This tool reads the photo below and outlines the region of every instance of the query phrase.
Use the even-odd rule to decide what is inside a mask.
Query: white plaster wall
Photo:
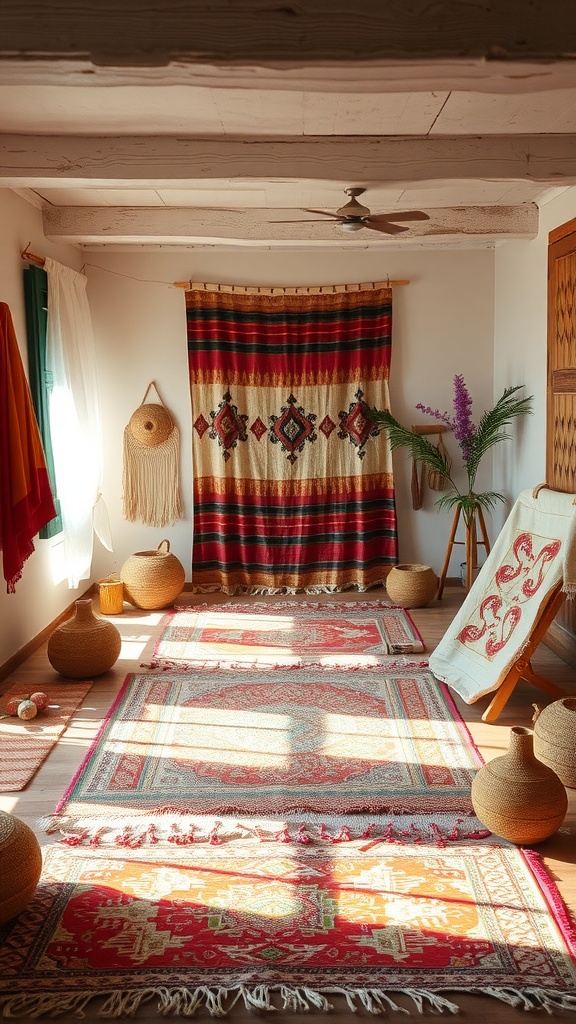
[[[529,242],[506,242],[498,246],[495,255],[494,393],[497,398],[508,385],[525,383],[527,393],[534,395],[534,414],[511,425],[516,442],[498,447],[494,463],[494,488],[507,496],[507,510],[521,491],[545,480],[546,450],[547,324],[547,273],[548,235],[551,230],[576,217],[576,188],[570,188],[541,208],[538,238]],[[496,522],[499,529],[506,513],[502,509]]]
[[[0,587],[0,666],[38,634],[84,591],[87,585],[82,584],[78,591],[69,591],[67,582],[53,583],[53,548],[58,545],[56,540],[40,540],[34,540],[35,551],[25,563],[22,578],[16,585],[16,594],[7,594],[3,578]],[[19,254],[29,243],[32,251],[51,257],[75,269],[81,269],[82,257],[78,249],[72,246],[51,244],[44,238],[40,211],[11,191],[0,189],[0,300],[9,304],[24,366],[27,372],[25,313],[22,272],[25,265]]]
[[[181,280],[270,285],[309,285],[408,278],[411,284],[394,289],[392,376],[391,387],[394,414],[407,425],[429,421],[414,408],[420,401],[443,410],[451,408],[453,375],[463,372],[480,412],[491,404],[493,384],[493,251],[404,251],[391,249],[385,253],[265,252],[216,253],[211,251],[167,252],[85,253],[88,290],[98,347],[106,455],[104,494],[112,520],[115,551],[108,570],[118,569],[133,551],[155,549],[165,535],[191,580],[192,507],[191,422],[187,367],[184,292],[171,284]],[[163,531],[124,521],[122,514],[122,443],[124,427],[153,379],[181,429],[181,467],[186,519]],[[423,561],[441,571],[452,516],[434,508],[435,495],[426,490],[424,508],[416,513],[411,508],[409,459],[404,451],[395,454],[400,561]],[[449,574],[457,574],[462,555],[454,554]],[[457,462],[453,440],[446,441]]]

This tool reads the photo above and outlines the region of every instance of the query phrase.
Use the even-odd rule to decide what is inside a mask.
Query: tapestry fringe
[[[246,1010],[307,1012],[313,1010],[329,1012],[336,1008],[328,997],[343,997],[352,1013],[363,1007],[369,1013],[378,1014],[393,1011],[411,1015],[411,1011],[396,1001],[400,995],[411,1001],[413,1010],[422,1015],[428,1010],[438,1014],[460,1012],[460,1006],[452,1000],[460,994],[488,996],[515,1008],[526,1010],[545,1009],[549,1014],[559,1010],[576,1011],[576,993],[532,987],[524,989],[489,987],[478,987],[437,991],[410,987],[385,989],[373,987],[335,986],[313,988],[283,984],[240,985],[232,986],[199,986],[195,988],[158,986],[135,989],[82,992],[74,995],[51,992],[0,997],[0,1003],[5,1018],[74,1015],[81,1016],[92,999],[106,998],[98,1013],[99,1018],[117,1019],[134,1016],[143,1005],[156,998],[158,1015],[191,1017],[202,1009],[215,1018],[229,1015],[238,1002],[242,1002]],[[447,998],[441,991],[448,991],[453,998]],[[279,999],[274,1002],[273,995],[278,993]]]
[[[155,814],[153,819],[145,817],[126,819],[126,815],[76,819],[58,814],[39,820],[38,827],[49,834],[61,833],[60,842],[72,846],[136,849],[168,844],[178,847],[201,843],[220,845],[226,842],[252,839],[261,843],[310,844],[337,844],[345,842],[358,842],[360,851],[364,852],[382,843],[418,844],[444,848],[448,843],[487,839],[492,834],[474,817],[439,816],[438,820],[431,821],[400,815],[394,820],[380,818],[375,821],[363,816],[353,821],[339,817],[328,817],[324,820],[285,820],[276,822],[264,821],[206,819],[178,814],[177,820],[170,820],[173,813],[167,808],[164,814]]]
[[[386,575],[380,579],[364,586],[358,583],[346,584],[341,586],[333,585],[317,585],[304,588],[252,586],[252,587],[240,584],[228,587],[222,587],[217,584],[193,585],[191,589],[192,593],[222,593],[229,596],[242,595],[292,595],[303,593],[312,595],[319,594],[332,594],[350,591],[365,593],[372,589],[385,587]]]

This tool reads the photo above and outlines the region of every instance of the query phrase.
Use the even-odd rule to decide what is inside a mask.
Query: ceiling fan
[[[405,211],[396,213],[380,214],[372,214],[368,208],[359,203],[356,197],[361,195],[367,190],[359,187],[349,187],[343,191],[350,197],[349,201],[334,213],[328,211],[309,209],[303,211],[331,218],[338,222],[341,230],[352,232],[367,228],[391,235],[395,235],[408,230],[408,227],[401,226],[401,222],[424,220],[430,219],[428,214],[421,211]],[[278,221],[272,223],[310,223],[321,222],[308,220]]]

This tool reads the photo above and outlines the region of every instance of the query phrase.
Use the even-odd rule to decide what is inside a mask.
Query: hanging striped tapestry
[[[192,285],[186,295],[188,345],[193,431],[194,491],[193,590],[256,593],[334,592],[353,587],[361,591],[383,583],[389,567],[397,561],[397,532],[391,456],[386,434],[376,429],[370,410],[387,408],[391,345],[392,295],[390,287],[371,285],[324,289],[247,289],[228,286]]]

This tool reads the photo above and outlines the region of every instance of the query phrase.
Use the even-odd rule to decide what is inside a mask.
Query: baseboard
[[[86,591],[81,595],[77,596],[71,604],[64,610],[47,626],[36,636],[10,658],[4,664],[0,665],[0,682],[9,676],[22,664],[47,640],[57,626],[62,622],[70,618],[74,611],[75,603],[78,600],[85,597],[94,597],[97,592],[97,584],[94,584]]]
[[[544,636],[543,641],[550,649],[569,665],[576,667],[576,637],[561,626],[557,622],[553,622]]]

